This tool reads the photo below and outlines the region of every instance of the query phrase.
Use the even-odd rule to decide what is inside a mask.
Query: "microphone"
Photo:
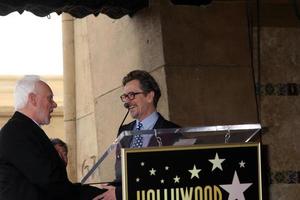
[[[124,103],[124,107],[127,109],[129,109],[130,106],[129,103]]]
[[[124,103],[124,105],[123,105],[127,110],[127,112],[123,119],[121,125],[120,123],[119,129],[119,131],[122,126],[125,120],[129,113],[129,107],[130,107],[129,103]]]

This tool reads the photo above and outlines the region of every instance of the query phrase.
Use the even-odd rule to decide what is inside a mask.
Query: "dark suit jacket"
[[[121,177],[121,162],[120,149],[117,150],[117,155],[115,167],[116,175],[116,184],[115,182],[116,190],[116,194],[117,200],[121,200],[122,198]],[[180,128],[180,126],[172,122],[167,120],[159,113],[158,112],[159,117],[153,128],[154,129],[161,129],[176,128]],[[171,145],[176,141],[177,137],[175,137],[172,133],[170,134],[165,134],[161,136],[161,138],[163,145]],[[124,131],[128,130],[129,131],[134,129],[136,121],[134,121],[126,125],[121,126],[118,132],[118,136]],[[132,140],[132,136],[131,138],[127,138],[122,142],[121,143],[122,147],[130,147],[130,145]],[[148,146],[158,146],[158,142],[154,136],[150,139]]]
[[[80,199],[84,194],[86,199],[91,199],[97,192],[102,193],[99,189],[88,186],[83,186],[79,184],[72,184],[68,179],[65,166],[51,142],[44,132],[36,123],[26,116],[19,112],[16,112],[1,130],[0,135],[0,200],[71,200]]]

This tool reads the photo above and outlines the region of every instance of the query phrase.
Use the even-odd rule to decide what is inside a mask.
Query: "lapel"
[[[154,126],[153,129],[157,129],[164,128],[164,122],[165,120],[159,112],[158,114],[159,116],[157,121]]]
[[[119,131],[119,135],[118,133],[119,136],[122,132],[123,131],[131,131],[133,130],[135,125],[135,121],[132,121],[132,122],[128,124],[123,126]],[[131,143],[132,139],[132,137],[126,137],[122,139],[120,143],[123,148],[125,147],[129,147]]]

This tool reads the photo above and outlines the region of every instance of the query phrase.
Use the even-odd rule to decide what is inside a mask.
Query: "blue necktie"
[[[141,148],[143,145],[143,139],[142,135],[141,135],[138,134],[134,135],[131,147],[134,148]],[[136,130],[141,130],[143,126],[144,125],[140,122],[139,121],[136,127]]]

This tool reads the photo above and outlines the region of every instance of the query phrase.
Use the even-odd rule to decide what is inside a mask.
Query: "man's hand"
[[[96,186],[99,187],[101,189],[107,189],[107,191],[93,198],[93,200],[116,200],[115,191],[115,187],[107,184],[101,184]]]

